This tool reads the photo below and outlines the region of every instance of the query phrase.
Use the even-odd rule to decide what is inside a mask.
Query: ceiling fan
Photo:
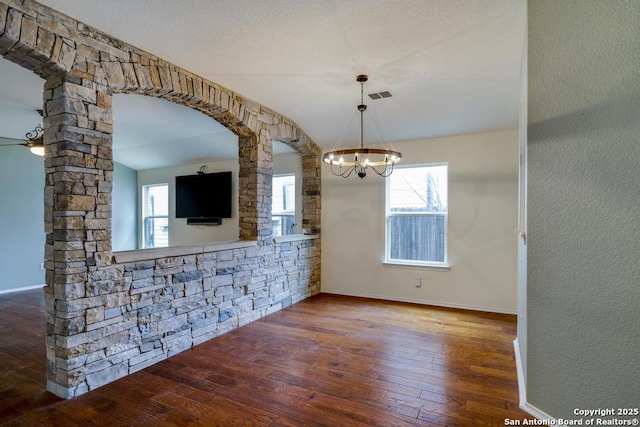
[[[0,144],[0,147],[19,146],[17,145],[28,147],[33,154],[40,156],[44,156],[44,147],[43,138],[44,130],[39,123],[34,129],[30,131],[25,134],[26,140],[19,139],[13,138],[8,138],[0,137],[0,139],[7,140],[21,141],[21,142],[6,144]]]

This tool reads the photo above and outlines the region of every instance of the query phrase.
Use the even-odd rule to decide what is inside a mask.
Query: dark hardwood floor
[[[512,341],[515,337],[516,317],[321,294],[231,332],[73,400],[62,400],[46,391],[43,294],[41,290],[0,295],[0,425],[32,426],[141,425],[155,426],[174,425],[232,426],[245,425],[270,426],[448,426],[505,425],[505,418],[517,419],[532,418],[518,409],[518,391]]]

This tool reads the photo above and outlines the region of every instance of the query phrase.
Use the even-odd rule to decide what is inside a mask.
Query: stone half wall
[[[47,297],[47,304],[56,304],[58,309],[55,324],[58,344],[64,346],[67,357],[56,362],[56,381],[49,380],[48,388],[59,396],[74,397],[144,368],[203,342],[320,292],[320,264],[319,239],[315,236],[278,237],[271,245],[259,245],[254,240],[115,253],[113,265],[90,274],[83,294],[63,304]]]

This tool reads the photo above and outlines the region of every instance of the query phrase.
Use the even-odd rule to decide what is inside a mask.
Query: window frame
[[[427,163],[396,166],[393,170],[406,169],[412,169],[436,167],[443,166],[447,167],[446,181],[447,185],[447,208],[445,212],[390,212],[391,193],[390,182],[392,174],[387,177],[385,181],[385,231],[384,254],[383,265],[406,267],[418,267],[422,268],[448,271],[450,269],[448,249],[449,243],[448,219],[449,215],[449,166],[448,162],[435,162],[431,163]],[[444,254],[443,261],[423,261],[415,260],[395,259],[390,257],[391,217],[398,216],[436,216],[444,218]]]
[[[143,249],[170,247],[169,236],[169,183],[155,183],[153,184],[148,184],[142,185],[142,228],[141,232],[142,238],[141,245]],[[146,233],[147,227],[147,221],[151,219],[167,219],[167,246],[147,246],[147,237]],[[162,186],[167,188],[167,215],[147,215],[148,203],[147,205],[148,192],[149,188],[154,187],[162,187]]]

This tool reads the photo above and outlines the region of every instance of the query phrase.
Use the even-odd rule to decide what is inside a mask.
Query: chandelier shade
[[[44,156],[45,153],[43,144],[39,145],[35,145],[35,144],[30,147],[30,152],[33,154],[40,156]]]
[[[367,107],[363,102],[364,84],[369,78],[365,75],[358,75],[355,80],[361,84],[361,101],[357,108],[360,113],[360,145],[358,148],[344,149],[335,149],[324,154],[323,161],[331,166],[331,170],[334,175],[347,178],[355,171],[357,175],[362,179],[366,177],[369,170],[370,170],[383,177],[389,176],[393,171],[394,165],[402,160],[402,154],[398,151],[386,149],[368,148],[364,148],[364,112]]]

